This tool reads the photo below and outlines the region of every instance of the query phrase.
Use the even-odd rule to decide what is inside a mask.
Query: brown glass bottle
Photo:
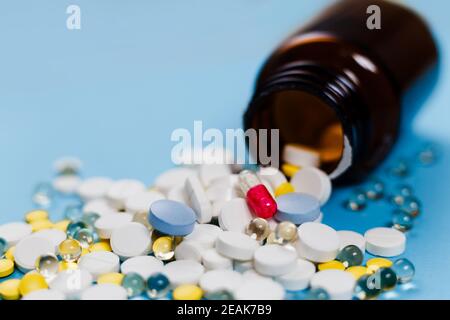
[[[331,6],[309,24],[291,36],[276,49],[263,66],[257,80],[254,93],[244,117],[244,127],[259,129],[280,129],[280,152],[286,143],[301,144],[318,150],[322,159],[322,169],[329,173],[334,182],[347,183],[361,180],[385,158],[396,140],[399,130],[401,110],[401,98],[412,83],[437,61],[437,50],[431,34],[426,24],[417,14],[402,5],[380,0],[343,0]],[[372,5],[380,7],[381,29],[369,29],[366,23],[371,13],[366,10]],[[267,146],[270,152],[270,140]]]

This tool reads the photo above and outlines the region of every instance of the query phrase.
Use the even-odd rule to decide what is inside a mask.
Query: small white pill
[[[365,250],[365,241],[366,243],[364,236],[356,232],[347,230],[341,230],[337,232],[340,239],[340,249],[342,249],[347,246],[352,245],[354,245],[358,247],[364,254]]]
[[[243,276],[239,273],[235,271],[231,270],[220,269],[218,270],[214,270],[204,273],[200,279],[199,284],[202,289],[206,292],[213,292],[221,290],[226,290],[232,292],[236,289],[242,284],[243,280]]]
[[[223,231],[219,236],[216,242],[216,250],[221,254],[231,259],[240,260],[244,261],[252,259],[255,251],[259,248],[258,242],[247,235],[242,233],[230,231]]]
[[[67,194],[75,193],[80,185],[81,184],[81,180],[78,176],[74,175],[63,175],[55,178],[52,183],[53,188],[57,191],[62,193]]]
[[[368,230],[365,234],[364,237],[366,241],[366,249],[370,254],[386,257],[391,257],[396,256],[402,254],[405,250],[406,243],[406,239],[405,234],[395,229],[383,227],[379,227]]]
[[[173,288],[182,284],[197,284],[204,272],[204,267],[200,263],[190,260],[176,260],[165,265],[162,271],[168,278]]]
[[[183,240],[180,244],[176,246],[174,254],[175,254],[175,259],[178,260],[192,260],[200,263],[202,260],[202,253],[204,249],[200,244],[195,242],[191,240]]]
[[[151,242],[151,236],[149,230],[143,224],[134,222],[129,222],[113,230],[111,236],[110,242],[112,250],[120,257],[125,259],[130,257],[146,255],[150,252]]]
[[[257,271],[253,269],[249,269],[242,273],[242,274],[244,281],[245,281],[257,278],[258,279],[272,279],[271,277],[265,276],[257,272]]]
[[[50,289],[41,289],[43,290],[39,290],[33,291],[29,293],[20,300],[65,300],[65,295],[62,293],[56,290]]]
[[[152,275],[152,274],[162,272],[164,266],[163,262],[159,260],[152,256],[139,256],[128,259],[122,263],[120,269],[121,269],[121,273],[125,274],[132,273],[137,273],[146,279]]]
[[[266,245],[259,248],[255,251],[254,256],[254,267],[256,271],[263,275],[270,276],[279,276],[293,271],[296,265],[297,255],[296,251],[284,247],[279,245],[273,244],[275,245]]]
[[[348,300],[352,299],[353,292],[356,282],[355,278],[350,273],[341,270],[329,269],[327,270],[319,271],[312,276],[310,283],[311,289],[321,288],[325,290],[330,296],[331,300]]]
[[[207,270],[228,269],[232,269],[233,267],[233,262],[231,259],[224,256],[220,254],[213,248],[207,250],[202,253],[202,263],[206,269]]]
[[[130,197],[145,190],[145,185],[141,182],[137,180],[129,179],[123,179],[114,182],[109,188],[106,194],[107,198],[111,201],[111,203],[115,208],[119,209],[123,209],[125,206],[125,201]]]
[[[127,292],[125,288],[121,286],[115,284],[107,283],[102,284],[97,284],[88,288],[83,292],[81,296],[81,300],[127,300]]]
[[[336,231],[332,228],[324,224],[313,222],[306,222],[298,227],[298,238],[295,243],[295,247],[300,257],[301,257],[314,262],[326,262],[335,259],[339,251],[340,245],[340,240]]]
[[[255,277],[249,279],[236,289],[234,293],[236,300],[282,300],[285,294],[285,292],[282,286],[276,282],[270,279],[263,279]]]
[[[22,222],[13,222],[1,225],[0,226],[0,238],[5,239],[8,243],[9,247],[16,245],[18,242],[32,233],[32,228],[29,224]]]
[[[300,145],[292,144],[287,144],[284,148],[282,157],[284,161],[290,164],[300,167],[318,167],[320,164],[320,156],[318,152],[309,148]]]
[[[184,186],[185,182],[188,177],[197,174],[194,170],[187,168],[183,167],[174,168],[166,171],[158,176],[155,181],[155,187],[159,190],[166,194],[169,190],[175,187]]]
[[[231,170],[229,165],[225,164],[204,164],[200,166],[199,171],[199,177],[203,185],[203,186],[208,187],[211,183],[215,179],[230,175],[231,174]]]
[[[89,271],[82,269],[78,269],[72,270],[70,269],[59,272],[49,283],[50,289],[55,290],[64,294],[67,299],[78,299],[83,291],[91,285],[94,279],[93,278]]]
[[[30,237],[35,237],[44,238],[52,242],[55,248],[55,252],[60,243],[66,239],[67,237],[66,233],[60,230],[54,229],[46,229],[44,230],[38,231],[30,235]]]
[[[128,213],[112,213],[101,216],[94,224],[94,225],[100,238],[105,239],[109,239],[114,229],[118,228],[132,221],[133,216]]]
[[[31,270],[35,270],[35,264],[36,260],[39,256],[44,254],[55,253],[55,247],[54,243],[46,238],[42,237],[34,237],[31,235],[24,238],[17,243],[14,253],[14,257],[15,263],[20,270],[25,273]]]
[[[80,269],[84,269],[90,272],[95,280],[102,274],[114,272],[118,272],[120,267],[120,262],[119,257],[115,254],[111,252],[107,251],[97,251],[88,253],[80,258],[78,265]]]
[[[143,191],[135,194],[127,198],[125,202],[125,208],[127,212],[135,213],[148,212],[152,203],[158,200],[165,199],[165,196],[161,193],[157,191]]]
[[[167,193],[167,199],[180,202],[184,204],[189,205],[189,200],[187,195],[185,191],[184,185],[180,185],[182,186],[176,186],[171,188]]]
[[[261,167],[258,172],[257,174],[260,179],[266,181],[270,184],[271,188],[275,190],[276,188],[282,184],[287,182],[286,178],[282,172],[276,168],[272,167]]]
[[[222,206],[222,209],[218,219],[221,228],[226,231],[231,231],[244,233],[247,227],[252,220],[253,216],[247,204],[245,199],[241,198],[236,198],[229,201]]]
[[[238,193],[236,188],[232,186],[227,183],[224,183],[220,182],[224,179],[219,179],[209,185],[206,190],[206,193],[209,200],[213,202],[222,201],[228,201],[234,198],[240,197],[240,193]]]
[[[314,264],[309,261],[301,259],[297,259],[296,265],[294,269],[290,272],[280,276],[275,279],[278,282],[287,290],[293,291],[302,290],[308,288],[311,277],[315,274],[316,269]]]
[[[290,182],[294,188],[296,192],[309,194],[315,197],[319,200],[321,205],[324,205],[328,200],[331,194],[332,188],[331,182],[327,174],[319,169],[312,167],[307,167],[299,170],[292,178]]]
[[[213,248],[218,236],[224,231],[215,225],[209,224],[195,224],[193,232],[184,237],[185,240],[193,241],[199,244],[204,248]]]
[[[111,206],[109,202],[105,199],[101,198],[97,199],[96,199],[88,201],[83,207],[83,212],[85,213],[89,213],[91,212],[99,214],[101,216],[107,214],[115,213],[116,209]]]
[[[79,185],[77,191],[78,195],[86,201],[104,197],[110,187],[114,183],[111,179],[104,177],[93,177],[85,180]]]
[[[212,206],[200,181],[196,176],[191,176],[186,179],[185,186],[185,191],[188,197],[190,205],[195,212],[199,223],[207,223],[211,221],[212,217]]]

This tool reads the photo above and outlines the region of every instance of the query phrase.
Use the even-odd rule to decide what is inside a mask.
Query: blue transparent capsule
[[[79,230],[82,229],[87,229],[88,227],[84,222],[80,221],[75,221],[77,222],[71,222],[68,226],[66,232],[69,238],[74,238],[75,233]]]
[[[321,288],[310,289],[305,299],[308,300],[330,300],[330,297],[327,291]]]
[[[81,220],[83,216],[83,213],[81,205],[76,204],[72,204],[72,205],[67,206],[64,212],[64,214],[65,218],[73,222]]]
[[[98,236],[96,232],[89,228],[81,228],[76,231],[73,236],[73,239],[77,240],[83,248],[87,248],[94,243],[98,241]]]
[[[126,289],[128,297],[130,298],[135,297],[140,295],[144,292],[146,288],[146,284],[145,281],[142,276],[136,273],[129,273],[124,276],[124,277],[122,281],[122,286]]]
[[[364,256],[362,252],[357,246],[353,245],[348,245],[341,250],[335,259],[343,263],[343,265],[347,268],[351,266],[357,266],[362,264]]]
[[[412,217],[417,217],[421,212],[422,206],[420,200],[413,196],[411,196],[405,198],[402,205],[398,206],[398,209],[407,213],[408,214]]]
[[[164,274],[160,273],[155,273],[148,278],[147,283],[147,293],[150,298],[154,299],[161,298],[167,295],[167,294],[170,290],[170,282],[169,280]]]
[[[439,154],[439,152],[438,147],[432,144],[427,144],[418,152],[417,157],[420,163],[425,166],[431,165],[437,161]]]
[[[389,167],[388,166],[387,172],[390,176],[399,178],[403,178],[409,176],[410,172],[409,163],[405,160],[398,160],[395,164]]]
[[[393,264],[391,268],[396,274],[398,283],[405,283],[410,282],[413,278],[415,274],[415,268],[412,262],[405,258],[401,258],[401,259],[396,260]]]
[[[406,231],[410,230],[413,226],[413,217],[405,211],[396,209],[393,213],[392,222],[393,227],[398,230],[403,232]]]
[[[364,190],[360,189],[355,189],[352,193],[347,200],[344,201],[343,206],[345,208],[352,211],[360,211],[364,209],[366,207],[367,203],[367,198]]]
[[[358,279],[354,291],[354,295],[356,299],[363,300],[370,300],[376,298],[381,292],[381,283],[380,274],[375,273],[371,275],[364,275]]]
[[[82,223],[83,222],[89,227],[93,229],[94,227],[95,222],[100,218],[100,215],[98,213],[92,212],[87,212],[89,213],[84,213],[81,219]]]
[[[378,200],[384,197],[385,189],[384,183],[378,179],[374,178],[373,178],[366,184],[365,189],[365,194],[368,199],[374,200]]]

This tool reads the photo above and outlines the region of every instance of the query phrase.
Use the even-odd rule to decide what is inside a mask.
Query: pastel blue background
[[[30,193],[35,182],[52,179],[52,160],[65,155],[75,155],[84,161],[83,176],[106,175],[115,178],[132,177],[150,184],[158,173],[170,167],[171,133],[175,128],[192,128],[194,120],[203,120],[205,128],[236,128],[241,126],[243,113],[252,91],[255,75],[262,62],[279,42],[329,2],[325,0],[282,0],[209,1],[205,0],[135,1],[131,2],[99,0],[23,1],[2,2],[0,11],[0,223],[22,219],[24,212],[31,208]],[[424,204],[424,211],[413,230],[408,233],[408,244],[405,256],[415,263],[418,275],[412,285],[398,289],[398,299],[450,299],[450,173],[448,169],[450,128],[450,70],[447,59],[450,48],[450,4],[443,0],[415,0],[406,2],[421,12],[430,23],[441,49],[442,68],[436,88],[423,105],[415,118],[404,127],[402,136],[389,161],[394,164],[397,158],[414,154],[426,140],[433,142],[441,147],[441,159],[434,167],[416,169],[407,181],[413,184],[417,194]],[[336,191],[324,210],[325,221],[337,229],[350,229],[362,232],[369,228],[386,224],[390,219],[390,209],[385,203],[374,203],[361,213],[348,212],[340,207],[349,190]],[[82,12],[82,30],[66,30],[66,6],[78,3]],[[62,213],[53,211],[52,216],[57,219]]]

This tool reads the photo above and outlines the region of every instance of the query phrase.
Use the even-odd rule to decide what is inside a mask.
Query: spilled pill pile
[[[402,254],[406,246],[405,227],[380,227],[367,230],[364,235],[348,230],[335,230],[330,226],[321,223],[325,213],[321,211],[332,193],[332,184],[327,174],[320,169],[319,154],[297,145],[287,145],[282,171],[275,168],[262,167],[255,170],[246,170],[225,164],[184,165],[159,174],[150,188],[140,181],[130,179],[114,180],[104,177],[81,178],[79,160],[68,158],[55,162],[57,175],[51,184],[40,183],[32,195],[37,208],[25,214],[24,220],[0,225],[0,298],[9,300],[70,299],[94,300],[99,299],[133,299],[137,298],[190,300],[207,299],[285,299],[289,292],[305,292],[305,299],[371,299],[401,283],[410,282],[414,275],[414,264],[404,258],[393,261],[388,259]],[[65,201],[64,220],[50,221],[49,209],[55,201]],[[352,208],[356,207],[350,200],[344,206]],[[377,257],[366,260],[366,252]],[[401,201],[393,196],[392,201]]]

